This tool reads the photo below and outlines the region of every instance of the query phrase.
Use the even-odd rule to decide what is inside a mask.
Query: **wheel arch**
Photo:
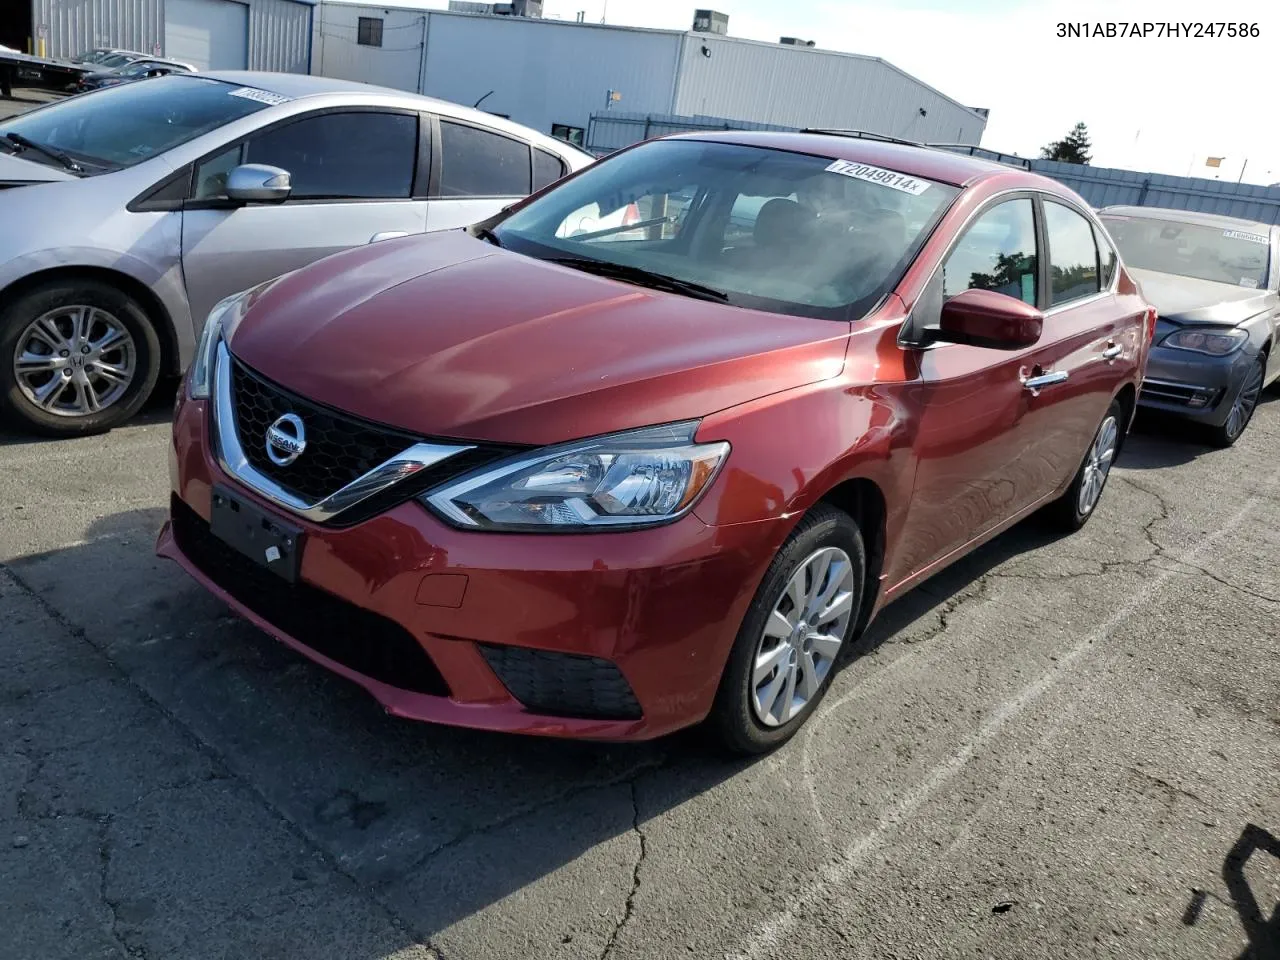
[[[875,481],[864,477],[852,477],[839,483],[820,498],[817,503],[832,506],[850,515],[857,524],[863,536],[867,562],[863,596],[855,625],[855,635],[865,628],[878,601],[881,588],[880,580],[884,565],[887,534],[888,506],[883,492]]]
[[[0,303],[5,303],[47,284],[87,278],[116,287],[136,301],[146,314],[154,329],[161,348],[161,374],[174,375],[180,372],[180,352],[173,318],[159,297],[144,283],[127,273],[107,267],[88,265],[66,265],[52,267],[26,274],[0,290]]]
[[[1131,382],[1125,382],[1115,396],[1115,401],[1119,403],[1122,409],[1124,429],[1120,431],[1117,447],[1117,452],[1124,447],[1136,414],[1138,393],[1135,385]]]

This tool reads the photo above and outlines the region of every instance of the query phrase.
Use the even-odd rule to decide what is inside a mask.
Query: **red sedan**
[[[420,720],[523,733],[606,739],[648,739],[707,719],[732,750],[757,753],[785,741],[815,710],[852,640],[889,601],[1038,509],[1074,530],[1091,517],[1132,418],[1155,320],[1090,208],[1063,186],[1026,172],[940,151],[825,134],[715,134],[654,140],[618,153],[468,230],[390,240],[338,255],[222,302],[212,311],[176,411],[172,452],[172,514],[157,548],[260,628],[371,692],[391,713]]]

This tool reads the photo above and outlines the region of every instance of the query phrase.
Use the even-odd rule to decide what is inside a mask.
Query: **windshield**
[[[602,161],[513,214],[493,231],[500,243],[524,254],[548,260],[573,258],[653,273],[720,292],[730,304],[799,315],[844,319],[860,318],[892,287],[959,189],[861,164],[742,145],[673,140],[645,144]]]
[[[14,131],[44,146],[63,151],[80,162],[107,170],[139,163],[240,118],[266,108],[265,103],[241,94],[242,88],[206,78],[185,75],[161,77],[142,83],[116,86],[70,98],[0,122],[0,139]],[[28,158],[39,159],[34,153],[27,153]]]
[[[111,68],[117,68],[132,62],[138,58],[134,55],[120,54],[106,54],[98,57],[93,61],[104,67]]]
[[[1265,229],[1243,225],[1237,228],[1200,225],[1153,218],[1103,215],[1102,219],[1115,241],[1126,264],[1135,268],[1252,288],[1266,288],[1270,254],[1270,239]]]

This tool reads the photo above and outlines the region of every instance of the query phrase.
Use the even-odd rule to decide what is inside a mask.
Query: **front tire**
[[[1225,448],[1232,446],[1241,436],[1251,421],[1259,400],[1265,375],[1266,365],[1266,356],[1260,353],[1254,360],[1241,382],[1240,387],[1232,401],[1232,406],[1225,423],[1209,430],[1209,439],[1216,447]]]
[[[29,291],[0,310],[0,413],[27,431],[53,437],[71,437],[103,432],[124,423],[144,404],[155,385],[160,371],[160,347],[155,329],[138,302],[112,285],[89,279],[69,279],[46,284]]]
[[[1078,470],[1067,492],[1047,508],[1046,515],[1054,526],[1068,533],[1076,532],[1084,526],[1096,510],[1119,448],[1122,434],[1123,409],[1119,401],[1113,400],[1105,414]]]
[[[722,745],[733,754],[752,755],[768,752],[790,739],[814,711],[833,680],[836,663],[856,627],[864,590],[866,563],[864,542],[858,526],[849,515],[823,503],[810,512],[791,533],[772,562],[746,614],[729,657],[712,710],[711,725]]]

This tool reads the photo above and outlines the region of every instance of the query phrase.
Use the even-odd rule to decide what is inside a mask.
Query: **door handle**
[[[404,237],[409,235],[409,231],[390,231],[378,233],[372,236],[368,242],[370,244],[386,240]]]
[[[1103,359],[1109,362],[1113,361],[1123,353],[1123,347],[1110,341],[1108,347],[1103,351],[1101,355]]]
[[[1065,371],[1056,371],[1023,378],[1022,383],[1024,388],[1030,391],[1036,397],[1043,388],[1064,382],[1069,379],[1069,373]]]

